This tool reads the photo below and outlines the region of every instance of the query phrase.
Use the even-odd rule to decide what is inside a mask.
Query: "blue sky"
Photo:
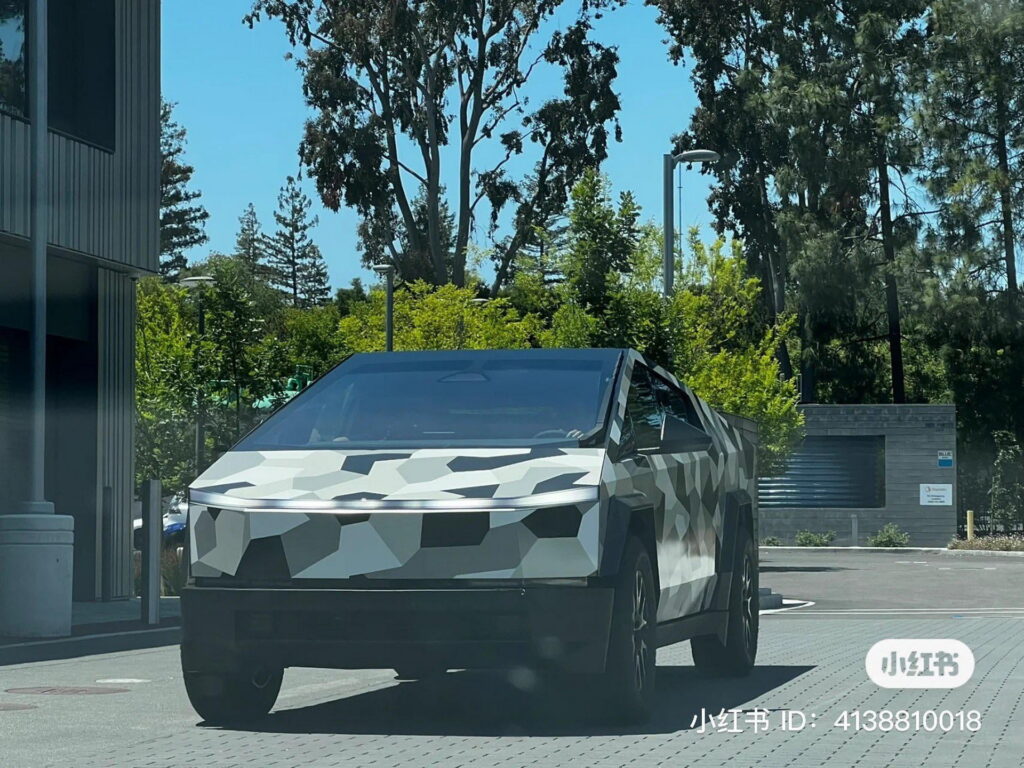
[[[211,214],[206,228],[210,242],[188,253],[191,260],[204,258],[208,252],[232,250],[239,214],[252,201],[265,228],[272,224],[277,194],[286,176],[300,171],[296,150],[308,110],[301,96],[301,79],[293,62],[284,58],[290,49],[279,21],[265,21],[251,30],[240,21],[251,5],[250,0],[163,0],[162,87],[164,98],[177,103],[175,117],[188,131],[187,161],[195,166],[194,186],[203,192],[203,203]],[[661,156],[669,147],[670,136],[686,128],[697,100],[684,67],[671,64],[654,11],[633,0],[598,22],[594,35],[606,44],[617,46],[621,58],[616,86],[621,102],[622,143],[613,143],[603,168],[616,190],[632,190],[643,209],[644,219],[661,219]],[[361,267],[356,238],[357,215],[352,210],[328,211],[320,205],[310,180],[303,181],[320,221],[314,235],[326,258],[333,287],[341,287],[356,275],[371,283],[375,276]],[[693,171],[681,171],[683,226],[709,226],[710,216],[707,209],[708,177]],[[560,83],[544,70],[530,87],[535,101],[560,87]],[[576,4],[568,2],[560,17],[569,20]]]

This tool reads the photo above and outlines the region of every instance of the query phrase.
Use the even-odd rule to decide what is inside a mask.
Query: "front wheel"
[[[613,712],[627,721],[641,721],[650,716],[654,702],[656,659],[656,609],[654,584],[650,557],[638,538],[631,538],[627,544],[615,590],[604,685]]]
[[[277,699],[283,679],[283,668],[258,667],[249,670],[217,673],[184,672],[184,681],[188,697],[194,709],[204,721],[213,724],[226,724],[250,721],[264,716],[270,711]]]
[[[741,527],[736,544],[737,549],[730,589],[728,621],[725,644],[716,636],[704,636],[691,639],[691,648],[695,666],[701,671],[711,675],[736,677],[748,675],[755,664],[759,630],[759,586],[757,558],[752,538],[746,527]]]

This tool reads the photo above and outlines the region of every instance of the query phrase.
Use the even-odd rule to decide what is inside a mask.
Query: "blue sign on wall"
[[[937,453],[937,466],[940,468],[952,468],[954,465],[953,454],[953,450],[939,450]]]

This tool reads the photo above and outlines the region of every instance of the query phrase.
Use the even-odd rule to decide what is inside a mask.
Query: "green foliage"
[[[160,274],[174,278],[187,264],[184,251],[208,241],[203,226],[210,215],[198,201],[201,192],[188,188],[195,169],[183,161],[187,131],[173,120],[173,104],[162,101],[160,113],[160,138],[161,160],[160,187]]]
[[[336,291],[335,298],[335,304],[339,315],[345,315],[349,314],[354,303],[367,300],[367,294],[360,278],[357,277],[352,279],[348,288],[340,288]]]
[[[886,523],[882,528],[873,535],[868,538],[868,545],[874,547],[905,547],[909,544],[910,538],[909,533],[903,531],[894,523]]]
[[[196,383],[199,379],[195,363],[195,326],[184,288],[166,284],[155,278],[139,280],[137,295],[136,367],[136,452],[135,467],[137,483],[149,478],[160,478],[167,493],[183,489],[194,476],[193,457]]]
[[[829,531],[822,533],[815,533],[808,530],[801,530],[796,533],[795,540],[796,546],[805,547],[825,547],[830,546],[837,534],[833,531]]]
[[[436,288],[423,281],[417,281],[394,292],[394,349],[400,350],[527,348],[542,329],[539,319],[531,315],[521,315],[507,299],[479,300],[474,290],[449,284]],[[373,289],[366,301],[353,304],[351,314],[341,319],[337,326],[340,346],[350,352],[382,351],[385,345],[385,296],[381,289]]]
[[[777,537],[773,536],[768,536],[763,539],[760,546],[773,547],[778,547],[784,545],[781,539]]]
[[[994,437],[997,451],[993,469],[990,496],[991,501],[990,514],[993,521],[1007,529],[1011,529],[1024,523],[1024,453],[1014,434],[1004,430],[994,432]]]
[[[581,306],[593,314],[600,315],[606,310],[620,275],[629,272],[630,258],[637,245],[637,221],[639,210],[630,194],[621,194],[617,208],[611,204],[608,181],[590,168],[572,190],[569,212],[568,241],[562,264],[568,291]]]
[[[283,313],[281,338],[283,342],[283,350],[287,371],[292,371],[299,366],[308,366],[314,378],[318,377],[343,359],[346,351],[338,331],[340,315],[336,305],[329,304],[305,309],[286,308]]]

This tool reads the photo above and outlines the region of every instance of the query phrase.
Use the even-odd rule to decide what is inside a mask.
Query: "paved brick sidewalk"
[[[577,712],[583,704],[561,696],[518,693],[496,675],[452,673],[439,683],[395,683],[387,672],[289,670],[277,710],[253,732],[201,727],[189,713],[179,679],[160,679],[118,695],[82,697],[4,696],[1,702],[32,702],[36,711],[0,713],[4,742],[16,749],[28,738],[60,740],[61,722],[82,722],[77,708],[88,707],[88,719],[124,718],[124,738],[93,740],[81,736],[74,751],[12,751],[4,765],[229,766],[512,766],[702,766],[818,768],[828,766],[935,768],[954,766],[1018,768],[1024,748],[1024,656],[1019,641],[1024,625],[1018,617],[901,619],[888,617],[799,618],[796,613],[765,616],[758,672],[744,680],[709,681],[694,675],[687,643],[665,649],[659,655],[659,714],[642,728],[599,727]],[[864,654],[875,641],[887,637],[955,637],[972,647],[978,664],[973,679],[961,689],[897,691],[878,688],[865,677]],[[843,710],[979,710],[982,724],[979,733],[955,730],[947,733],[845,731],[831,725]],[[771,730],[755,734],[746,714],[739,715],[740,733],[702,732],[692,723],[701,710],[768,708]],[[133,669],[158,669],[166,678],[173,678],[176,649],[159,649],[136,657]],[[45,682],[37,664],[0,672],[15,685]],[[813,722],[797,733],[779,729],[786,710],[801,710]],[[129,669],[117,654],[107,664]]]

